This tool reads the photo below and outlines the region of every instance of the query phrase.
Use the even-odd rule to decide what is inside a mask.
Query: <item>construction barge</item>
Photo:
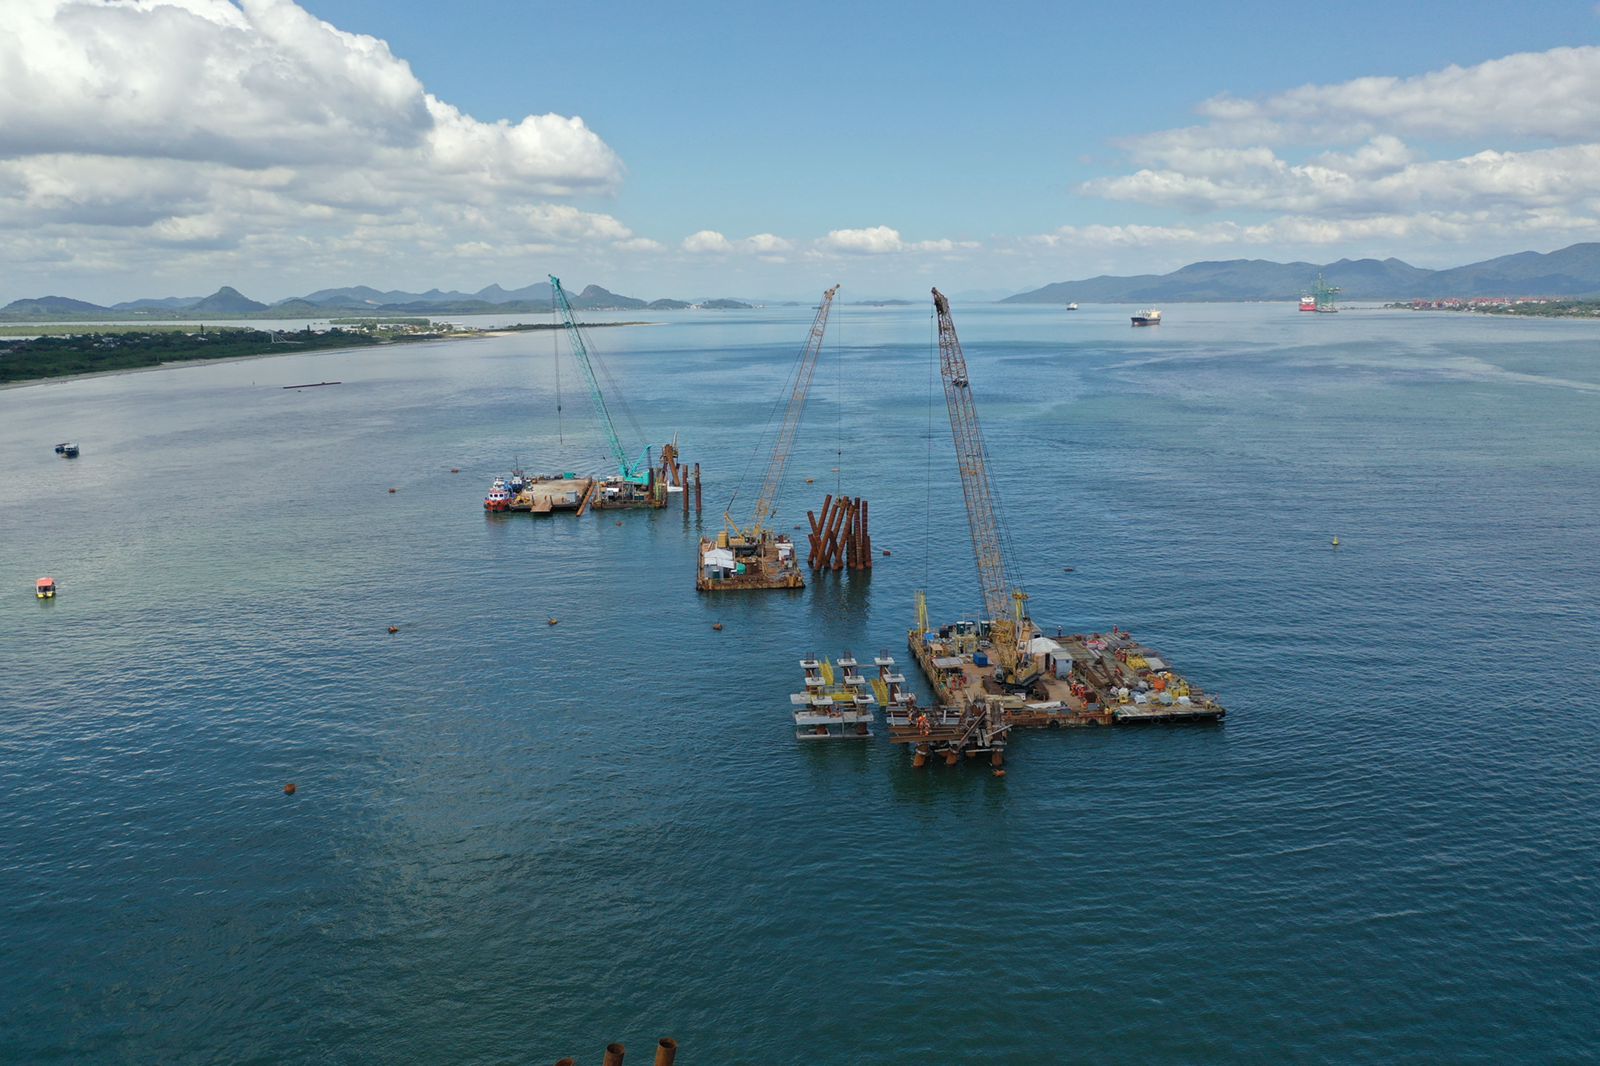
[[[908,633],[908,647],[940,704],[952,707],[998,701],[1012,726],[1031,728],[1170,722],[1216,722],[1227,713],[1216,700],[1171,668],[1163,655],[1116,628],[1109,634],[1076,634],[1049,638],[1035,632],[1027,644],[1026,658],[1009,674],[999,664],[987,624],[963,621],[929,632],[916,627]]]
[[[838,284],[824,292],[792,377],[793,384],[762,481],[751,522],[741,528],[727,512],[725,529],[712,538],[700,538],[696,563],[696,589],[705,592],[805,588],[794,542],[788,535],[777,533],[771,524],[777,510],[777,500],[821,350],[832,303],[839,288]],[[812,536],[813,566],[820,546],[815,531]],[[838,508],[838,518],[844,518],[845,508]]]
[[[971,387],[970,375],[946,296],[933,289],[941,371],[986,620],[930,627],[925,595],[917,594],[917,624],[908,633],[908,647],[934,693],[934,707],[924,711],[908,700],[886,709],[890,741],[910,747],[917,767],[940,755],[950,764],[987,753],[996,775],[1003,775],[1004,750],[1011,730],[1166,722],[1220,722],[1227,713],[1219,703],[1169,667],[1163,656],[1116,627],[1108,634],[1044,636],[1027,613],[1028,594],[1008,577],[1007,538],[1002,528],[999,501]]]

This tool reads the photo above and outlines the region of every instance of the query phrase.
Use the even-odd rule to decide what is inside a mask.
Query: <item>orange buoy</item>
[[[395,494],[397,491],[397,489],[392,487],[388,489],[389,494]]]
[[[810,484],[814,483],[814,478],[806,478],[805,481],[806,484]]]
[[[391,624],[388,628],[388,632],[392,635],[398,633],[398,627]]]
[[[883,557],[890,557],[892,553],[889,549],[885,549],[881,551]]]
[[[547,621],[548,626],[553,626],[557,625],[559,620],[554,617],[550,617]]]
[[[284,786],[283,791],[285,795],[294,795],[297,790],[297,786],[292,781]]]
[[[723,623],[717,622],[712,625],[712,629],[715,631],[721,631],[723,628]]]
[[[1006,770],[997,768],[993,770],[993,776],[996,778],[1004,778],[1006,775]]]

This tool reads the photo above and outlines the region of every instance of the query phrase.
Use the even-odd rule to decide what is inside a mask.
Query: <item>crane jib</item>
[[[604,395],[594,372],[587,347],[559,278],[549,275],[553,296],[561,314],[574,356],[583,371],[590,395],[613,458],[623,479],[636,484],[645,484],[649,478],[648,448],[638,459],[630,460],[621,442],[612,420]]]
[[[1020,613],[1024,594],[1007,581],[1004,542],[1000,525],[998,499],[989,473],[990,464],[969,382],[968,371],[946,297],[935,288],[932,293],[938,321],[941,369],[956,454],[984,606],[992,621],[1000,623]]]
[[[774,512],[786,465],[794,443],[810,386],[813,379],[833,299],[841,286],[835,285],[824,293],[805,345],[801,353],[794,389],[790,397],[774,448],[765,473],[755,508],[753,527],[760,530]]]

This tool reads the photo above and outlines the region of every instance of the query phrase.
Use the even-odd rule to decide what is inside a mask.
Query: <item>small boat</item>
[[[60,455],[66,458],[74,458],[78,457],[80,453],[79,444],[63,442],[55,446],[55,452]]]
[[[1075,303],[1069,303],[1066,308],[1067,311],[1078,311],[1079,305]]]
[[[1132,325],[1136,327],[1145,326],[1154,326],[1160,324],[1162,312],[1156,309],[1148,309],[1132,316]]]
[[[493,512],[506,511],[509,507],[512,497],[504,480],[497,477],[492,484],[491,488],[484,501],[484,509]]]
[[[1307,294],[1300,297],[1299,307],[1299,311],[1304,312],[1316,312],[1318,309],[1316,296]]]
[[[41,600],[52,599],[56,596],[56,585],[52,577],[42,577],[36,581],[36,597]]]

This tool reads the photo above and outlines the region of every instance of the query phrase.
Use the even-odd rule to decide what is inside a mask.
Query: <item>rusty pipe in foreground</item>
[[[625,1050],[625,1045],[618,1043],[614,1043],[607,1046],[602,1066],[622,1066]]]
[[[655,1066],[673,1066],[677,1049],[677,1042],[669,1037],[659,1038],[655,1058]]]

